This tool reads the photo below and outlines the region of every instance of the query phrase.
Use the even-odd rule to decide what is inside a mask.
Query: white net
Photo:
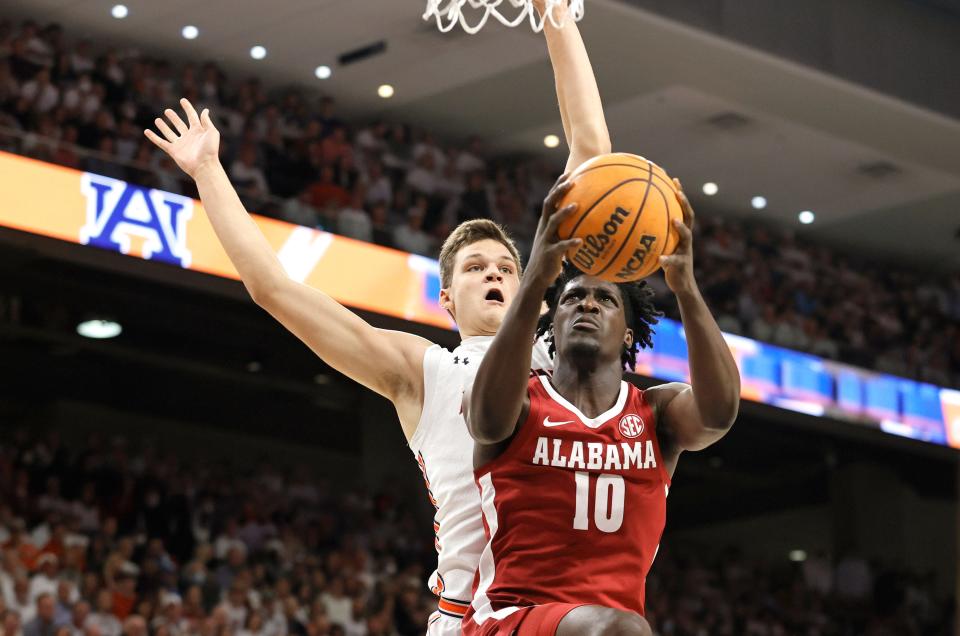
[[[565,21],[571,18],[578,21],[583,17],[585,9],[584,4],[585,0],[545,0],[546,10],[542,16],[533,5],[533,0],[427,0],[427,7],[422,19],[435,18],[438,27],[441,32],[448,32],[460,24],[467,33],[476,34],[491,17],[510,27],[516,27],[528,19],[532,29],[536,32],[542,31],[547,19],[558,28],[562,27]]]

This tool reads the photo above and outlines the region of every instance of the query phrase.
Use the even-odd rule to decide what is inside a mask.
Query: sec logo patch
[[[638,415],[633,414],[622,417],[619,423],[619,429],[622,435],[627,438],[635,438],[640,436],[644,430],[644,420]]]

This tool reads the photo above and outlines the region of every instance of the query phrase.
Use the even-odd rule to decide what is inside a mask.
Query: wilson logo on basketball
[[[597,259],[601,257],[613,238],[618,232],[620,227],[632,213],[618,206],[601,228],[601,232],[586,236],[582,246],[577,252],[573,259],[575,264],[588,271],[592,269]]]
[[[622,417],[619,423],[619,429],[622,435],[627,438],[635,438],[640,436],[644,430],[644,420],[638,415],[633,414]]]

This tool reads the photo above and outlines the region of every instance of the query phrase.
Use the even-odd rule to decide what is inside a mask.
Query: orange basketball
[[[558,234],[561,239],[577,237],[583,239],[580,246],[569,251],[566,256],[579,270],[612,282],[626,282],[642,279],[659,269],[659,256],[672,254],[680,238],[671,224],[673,219],[682,219],[682,211],[673,182],[662,168],[642,157],[626,153],[613,153],[595,157],[578,167],[570,177],[575,184],[560,203],[559,208],[574,202],[578,204],[577,210],[559,226]]]

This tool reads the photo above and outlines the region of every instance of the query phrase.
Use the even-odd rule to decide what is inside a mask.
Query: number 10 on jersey
[[[621,475],[598,474],[596,478],[595,494],[593,498],[594,510],[593,518],[595,526],[602,532],[611,533],[620,529],[623,521],[624,512],[625,484]],[[575,474],[576,494],[576,509],[572,527],[577,530],[589,530],[589,502],[591,474],[578,470]]]

